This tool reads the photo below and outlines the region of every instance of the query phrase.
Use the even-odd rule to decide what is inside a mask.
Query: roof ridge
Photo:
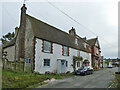
[[[57,30],[62,32],[71,36],[70,34],[58,28],[57,28],[54,26],[44,22],[44,21],[38,19],[28,14],[25,14],[28,16],[32,18],[45,24],[53,28],[57,29]]]
[[[98,39],[96,38],[92,38],[90,39],[86,40],[88,41],[89,40]]]

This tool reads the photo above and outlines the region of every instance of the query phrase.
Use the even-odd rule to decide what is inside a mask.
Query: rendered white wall
[[[53,54],[49,53],[46,53],[42,52],[42,40],[40,39],[36,39],[36,43],[37,42],[35,46],[35,71],[36,71],[43,74],[47,71],[54,72],[56,72],[58,68],[56,67],[58,66],[57,59],[63,59],[67,61],[68,61],[68,67],[66,67],[66,71],[74,72],[73,71],[73,67],[70,65],[73,64],[73,56],[77,56],[78,54],[78,50],[71,48],[69,48],[69,56],[62,56],[62,45],[61,45],[54,43],[53,44]],[[50,67],[44,67],[43,63],[44,65],[44,59],[50,59]],[[84,57],[86,57],[85,55],[87,55],[83,53]],[[87,56],[87,58],[88,57],[90,56]]]
[[[87,53],[82,51],[80,51],[80,56],[84,57],[83,58],[83,62],[85,59],[89,60],[90,63],[89,64],[90,68],[91,66],[91,53]]]

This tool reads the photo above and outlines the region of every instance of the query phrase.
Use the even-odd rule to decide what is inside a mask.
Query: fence
[[[5,61],[3,64],[3,69],[9,69],[15,71],[24,71],[24,62],[22,61]]]

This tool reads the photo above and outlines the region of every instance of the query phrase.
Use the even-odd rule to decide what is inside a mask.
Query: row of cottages
[[[22,59],[26,61],[25,62],[24,71],[35,71],[43,74],[48,71],[50,72],[65,73],[68,71],[72,72],[74,71],[73,66],[73,57],[76,56],[80,56],[84,59],[81,61],[76,61],[76,69],[77,69],[84,65],[87,66],[94,67],[96,63],[95,64],[96,60],[98,63],[100,59],[100,49],[99,45],[98,40],[97,38],[89,40],[86,40],[86,38],[82,38],[76,34],[76,32],[74,28],[73,28],[67,33],[50,25],[35,18],[27,14],[26,13],[27,7],[26,9],[25,5],[24,3],[21,9],[21,16],[20,25],[18,29],[16,26],[15,31],[15,38],[10,42],[6,45],[4,47],[4,52],[7,51],[8,55],[7,54],[7,58],[9,61],[16,60],[18,61]],[[96,65],[99,67],[99,64]]]

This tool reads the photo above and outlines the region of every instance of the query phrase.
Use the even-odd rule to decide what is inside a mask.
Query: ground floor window
[[[80,62],[77,62],[77,67],[80,67]]]
[[[44,66],[50,66],[50,59],[44,59]]]

